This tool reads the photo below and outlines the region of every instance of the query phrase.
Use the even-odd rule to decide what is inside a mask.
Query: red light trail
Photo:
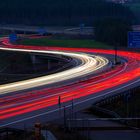
[[[3,97],[0,98],[0,120],[8,119],[9,118],[35,111],[52,106],[58,104],[58,97],[61,96],[62,103],[70,101],[74,99],[78,99],[93,94],[97,94],[105,90],[115,88],[121,85],[122,85],[139,78],[140,76],[140,54],[135,52],[123,51],[118,51],[118,55],[124,58],[128,61],[124,63],[115,67],[115,68],[108,71],[103,74],[99,74],[98,76],[94,76],[86,80],[81,81],[76,83],[60,87],[53,88],[53,89],[49,88],[45,88],[41,90],[37,90],[30,92],[23,93],[18,95],[7,95]],[[15,45],[11,45],[6,38],[3,42],[5,48],[29,49],[37,50],[41,50],[62,51],[74,52],[95,53],[111,55],[114,55],[114,50],[93,49],[81,48],[75,48],[53,47],[45,47],[33,46]]]

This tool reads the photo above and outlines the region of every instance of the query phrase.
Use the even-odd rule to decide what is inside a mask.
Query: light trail
[[[52,89],[49,88],[42,91],[43,92],[37,91],[34,93],[33,91],[32,95],[30,92],[26,93],[28,95],[19,94],[21,95],[17,97],[17,95],[14,96],[14,95],[8,97],[8,100],[7,98],[3,98],[3,100],[0,100],[0,104],[1,106],[0,111],[2,109],[10,108],[8,107],[14,107],[20,105],[26,104],[34,101],[40,101],[38,100],[49,98],[55,96],[61,96],[62,92],[65,93],[65,92],[69,92],[75,90],[80,90],[82,86],[82,88],[83,88],[87,86],[91,86],[92,85],[106,80],[114,76],[119,74],[125,70],[127,65],[126,63],[123,67],[123,69],[121,68],[122,66],[117,69],[113,70],[115,71],[108,72],[107,71],[106,76],[104,79],[104,74],[102,74],[98,76],[96,76],[91,79],[90,78],[91,82],[85,82],[84,84],[84,81],[73,84],[67,85],[69,86],[65,86],[58,88],[53,88],[53,92],[52,93]],[[2,106],[5,102],[7,102],[5,106]],[[47,95],[43,95],[44,93],[48,93]],[[25,99],[28,97],[28,100]],[[15,103],[16,100],[16,105]],[[119,70],[121,71],[118,71]],[[37,93],[39,94],[36,94]]]
[[[72,69],[61,72],[54,74],[49,75],[47,76],[43,76],[38,78],[34,78],[29,80],[26,80],[18,82],[10,83],[11,84],[0,85],[0,95],[5,94],[9,92],[13,92],[22,90],[32,88],[37,87],[54,83],[56,83],[74,78],[75,78],[92,73],[105,66],[110,62],[105,58],[100,56],[91,55],[93,56],[87,54],[79,53],[71,53],[59,51],[41,51],[22,49],[1,48],[0,48],[0,50],[14,51],[36,53],[41,53],[50,54],[57,55],[55,54],[63,55],[71,57],[75,59],[78,59],[82,61],[82,64],[73,68]]]
[[[103,74],[99,74],[98,76],[93,76],[89,79],[65,86],[59,87],[53,88],[55,89],[48,88],[44,90],[40,90],[36,91],[38,93],[32,94],[29,92],[25,94],[12,96],[7,96],[2,99],[0,99],[0,106],[1,104],[0,113],[0,120],[2,120],[21,115],[35,111],[41,110],[41,109],[56,105],[58,102],[58,97],[61,96],[62,103],[64,103],[74,99],[80,99],[80,98],[95,94],[95,98],[103,95],[101,95],[96,94],[109,89],[115,91],[116,91],[125,87],[127,87],[134,83],[134,82],[130,83],[128,82],[134,81],[134,80],[139,78],[140,76],[140,55],[139,53],[123,51],[118,51],[118,55],[128,60],[127,61],[124,65],[121,65],[110,71]],[[12,45],[7,43],[9,42],[4,42],[5,44],[6,45],[4,49],[8,49],[13,50],[12,47],[17,50],[24,50],[29,51],[35,49],[34,51],[38,52],[43,51],[49,51],[69,53],[78,52],[78,56],[82,51],[82,55],[87,55],[84,53],[98,53],[102,54],[113,55],[115,51],[111,50],[87,49],[73,48],[49,47],[26,46],[20,45]],[[103,64],[108,63],[108,60],[105,60],[104,57],[94,56],[96,59],[95,65],[97,65],[97,60],[99,65],[98,66],[97,70],[101,68]],[[84,63],[82,59],[82,66],[86,65],[87,61],[85,62]],[[36,116],[40,116],[44,113],[36,115]],[[107,93],[104,95],[111,93],[111,91]],[[85,100],[84,100],[79,103],[85,102]],[[89,55],[88,55],[88,57],[93,57]],[[4,102],[4,99],[6,99],[6,102]],[[136,80],[135,83],[138,81],[140,80]],[[91,72],[90,70],[87,72]],[[90,99],[85,99],[88,100]],[[23,120],[25,119],[20,119]]]

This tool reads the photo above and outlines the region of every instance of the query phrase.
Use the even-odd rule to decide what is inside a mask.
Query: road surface
[[[1,49],[4,49],[12,51],[33,51],[38,52],[42,51],[54,53],[54,52],[65,53],[65,55],[69,54],[73,56],[78,55],[78,59],[86,59],[85,57],[89,58],[77,67],[83,67],[86,65],[85,69],[87,68],[91,70],[83,70],[79,73],[73,74],[73,69],[69,80],[75,76],[82,76],[81,80],[71,83],[65,85],[65,79],[63,84],[58,86],[59,78],[58,79],[58,83],[56,80],[56,86],[51,87],[47,87],[43,86],[42,89],[35,88],[41,85],[37,84],[33,86],[34,87],[31,91],[19,93],[20,94],[8,94],[7,90],[3,92],[5,95],[0,97],[0,127],[9,126],[16,124],[19,126],[20,123],[25,122],[29,124],[33,124],[36,120],[43,121],[51,121],[55,119],[64,116],[59,112],[63,112],[63,107],[64,105],[69,112],[72,106],[72,101],[74,105],[75,111],[78,111],[87,107],[96,101],[109,96],[113,95],[140,85],[140,54],[135,52],[118,51],[118,55],[124,60],[120,65],[115,66],[115,68],[104,71],[104,73],[100,73],[97,75],[92,75],[87,78],[85,76],[83,80],[83,75],[87,75],[87,72],[92,73],[95,69],[95,72],[98,68],[96,70],[97,63],[99,64],[97,57],[102,58],[101,66],[103,67],[108,63],[108,59],[102,56],[112,56],[115,52],[112,50],[88,49],[84,48],[81,49],[77,48],[47,47],[49,46],[40,47],[34,46],[12,45],[10,44],[7,39],[2,40],[3,46]],[[25,87],[23,82],[23,85],[20,85],[21,87],[17,84],[14,85],[14,89],[22,90],[22,86],[25,88],[32,88],[32,84],[28,87],[28,83]],[[59,101],[59,97],[61,100],[61,106],[60,108]],[[43,85],[48,85],[47,80],[45,84],[44,82]],[[92,53],[95,57],[90,57]],[[31,84],[33,79],[30,79]],[[1,85],[0,88],[1,88],[5,85]],[[90,62],[88,60],[91,59]],[[7,89],[10,90],[11,88]]]

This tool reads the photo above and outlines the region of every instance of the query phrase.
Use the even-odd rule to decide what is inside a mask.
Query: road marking
[[[76,106],[89,101],[95,99],[100,98],[107,95],[118,91],[125,88],[137,83],[140,82],[140,79],[137,80],[133,82],[118,88],[111,91],[104,93],[106,94],[98,95],[95,97],[90,98],[79,102],[75,102],[74,105],[75,106]],[[13,122],[2,125],[0,125],[0,127],[3,127],[8,126],[14,124],[15,124],[28,120],[39,117],[52,113],[53,113],[60,110],[60,108],[58,108],[47,112],[32,116],[33,117],[28,117],[17,121],[13,121]],[[73,105],[69,104],[71,105],[67,105],[66,108],[69,108]],[[62,107],[61,110],[63,109]]]

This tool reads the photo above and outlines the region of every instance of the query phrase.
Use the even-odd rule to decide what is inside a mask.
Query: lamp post
[[[115,51],[115,59],[114,57],[115,61],[115,65],[117,65],[118,61],[117,56],[118,58],[118,48],[116,44],[115,45],[114,49]]]

